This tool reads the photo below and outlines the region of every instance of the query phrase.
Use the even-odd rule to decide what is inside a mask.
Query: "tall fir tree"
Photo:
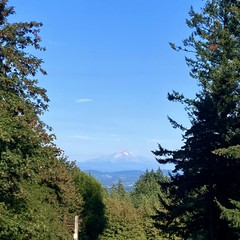
[[[240,165],[239,150],[237,146],[240,142],[240,33],[240,2],[236,0],[207,0],[200,13],[195,12],[192,7],[189,12],[190,18],[186,23],[192,30],[192,34],[183,41],[183,46],[179,47],[171,43],[171,47],[178,51],[184,51],[191,55],[185,59],[190,69],[190,76],[197,80],[200,90],[192,100],[175,91],[167,96],[169,100],[183,103],[186,107],[191,124],[191,128],[187,129],[170,118],[173,127],[179,127],[183,132],[183,145],[181,149],[174,151],[168,150],[159,145],[159,149],[154,152],[159,162],[164,164],[169,163],[175,163],[175,174],[171,177],[170,189],[172,198],[168,205],[168,215],[161,214],[169,223],[168,230],[176,232],[183,237],[191,237],[195,239],[224,240],[231,240],[238,239],[240,232],[239,228],[231,228],[227,219],[224,215],[224,209],[238,211],[232,203],[240,200]],[[239,154],[220,154],[223,149],[235,149]]]

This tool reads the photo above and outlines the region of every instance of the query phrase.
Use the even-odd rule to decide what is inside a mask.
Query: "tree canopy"
[[[74,181],[78,191],[83,199],[83,208],[81,216],[82,216],[81,231],[81,240],[94,240],[99,238],[99,236],[104,230],[106,226],[107,219],[105,211],[104,194],[104,190],[100,182],[99,182],[90,175],[81,171],[75,167],[73,170]]]
[[[71,239],[72,235],[71,231],[67,228],[65,220],[70,216],[79,215],[81,211],[82,200],[81,195],[77,193],[70,169],[71,165],[66,160],[62,152],[54,143],[55,136],[51,132],[51,128],[46,125],[41,119],[41,115],[47,110],[49,100],[46,93],[46,90],[38,86],[38,81],[36,77],[39,73],[46,74],[45,70],[41,69],[42,60],[28,52],[31,49],[42,51],[46,50],[40,44],[41,40],[39,36],[40,28],[43,25],[34,21],[13,23],[8,20],[15,12],[13,7],[8,6],[8,0],[0,1],[0,239]]]
[[[240,1],[228,0],[207,0],[200,13],[196,12],[191,8],[189,12],[190,18],[186,23],[192,30],[191,36],[183,41],[183,46],[170,45],[176,50],[184,51],[190,55],[186,59],[187,64],[190,68],[190,76],[198,81],[200,91],[196,94],[194,99],[187,98],[182,94],[175,91],[167,96],[170,101],[176,101],[185,105],[191,123],[191,127],[187,129],[170,118],[171,123],[183,131],[183,145],[181,149],[174,151],[165,149],[159,145],[159,149],[154,152],[159,162],[164,164],[169,163],[175,163],[175,173],[171,178],[170,188],[172,200],[168,207],[168,215],[165,216],[170,226],[168,230],[178,232],[179,236],[208,239],[212,240],[217,239],[238,239],[240,232],[239,228],[231,228],[228,222],[229,218],[223,217],[225,207],[231,211],[237,211],[229,199],[240,201],[239,181],[240,165],[239,153],[240,131],[240,84],[239,79],[240,53],[239,49],[240,43]]]
[[[186,239],[237,240],[240,235],[240,109],[240,2],[236,0],[207,0],[200,12],[190,9],[187,24],[193,31],[180,47],[172,43],[171,48],[187,53],[186,62],[190,69],[190,76],[199,84],[199,91],[192,100],[177,91],[168,94],[168,100],[178,102],[185,106],[191,124],[188,129],[169,117],[170,122],[173,126],[181,129],[183,133],[183,146],[176,150],[168,150],[159,145],[159,149],[153,152],[161,164],[173,163],[175,168],[170,178],[164,177],[161,171],[147,171],[140,177],[131,193],[126,192],[122,183],[115,184],[110,192],[105,191],[97,180],[76,168],[75,164],[69,162],[62,151],[54,143],[55,137],[50,126],[42,121],[42,116],[48,108],[48,98],[46,89],[39,87],[37,76],[46,75],[46,71],[41,67],[43,60],[33,55],[32,52],[44,51],[39,34],[42,24],[34,21],[28,22],[10,22],[9,17],[15,13],[14,7],[8,6],[8,0],[1,0],[0,5],[0,240],[57,239],[72,239],[72,228],[67,227],[67,221],[80,214],[80,223],[81,239],[178,239],[178,237]]]

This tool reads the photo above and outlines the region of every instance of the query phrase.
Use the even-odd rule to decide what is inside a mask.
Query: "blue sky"
[[[190,5],[198,7],[203,3],[189,0],[182,1],[172,0],[164,1],[154,0],[31,0],[9,0],[9,4],[15,6],[16,14],[13,20],[20,21],[36,20],[43,23],[40,35],[42,39],[42,45],[46,47],[48,51],[36,54],[44,60],[44,67],[49,75],[39,77],[40,85],[47,89],[50,100],[49,110],[43,118],[46,123],[52,126],[57,137],[57,145],[63,149],[70,160],[84,161],[100,155],[109,154],[121,149],[125,149],[154,160],[154,156],[151,151],[157,149],[157,142],[166,147],[175,149],[181,146],[181,132],[172,128],[167,119],[167,114],[182,123],[188,124],[187,116],[181,105],[167,101],[167,93],[174,89],[184,93],[188,96],[193,96],[197,89],[195,80],[190,79],[184,58],[184,54],[173,51],[169,46],[169,42],[179,43],[189,35],[190,31],[185,23]]]

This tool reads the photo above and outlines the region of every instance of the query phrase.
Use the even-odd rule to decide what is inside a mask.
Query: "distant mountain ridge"
[[[157,161],[153,159],[151,160],[147,158],[140,156],[137,155],[129,151],[125,150],[121,150],[114,153],[114,154],[103,156],[83,162],[77,162],[78,167],[82,170],[84,171],[88,170],[92,170],[106,172],[128,171],[135,170],[141,171],[150,170],[159,168],[159,163],[157,163]]]
[[[88,173],[100,182],[102,183],[103,187],[110,190],[113,184],[117,184],[119,181],[120,180],[123,184],[126,190],[129,191],[133,189],[135,184],[139,179],[140,177],[145,171],[133,170],[124,171],[112,172],[104,172],[91,170],[89,171],[84,171],[84,172]],[[164,175],[169,175],[167,174],[171,171],[166,170],[162,170],[162,171]]]
[[[133,189],[134,185],[136,182],[144,172],[145,171],[138,171],[138,170],[113,172],[105,172],[90,170],[92,171],[86,171],[84,172],[88,173],[100,182],[104,188],[109,189],[114,185],[112,184],[116,184],[120,181],[122,182],[126,190],[129,191]]]

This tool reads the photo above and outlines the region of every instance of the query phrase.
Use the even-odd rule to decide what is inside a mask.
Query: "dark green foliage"
[[[7,1],[1,1],[0,6],[0,96],[0,106],[1,110],[0,115],[0,128],[1,132],[0,141],[1,172],[0,170],[1,188],[4,194],[1,197],[12,199],[12,193],[20,190],[18,185],[20,178],[33,178],[41,165],[41,161],[37,156],[41,155],[42,150],[42,146],[50,143],[52,139],[46,132],[46,125],[40,120],[39,116],[47,107],[47,103],[48,99],[44,90],[36,86],[37,81],[31,78],[40,70],[41,60],[31,55],[24,52],[25,48],[32,45],[41,50],[39,43],[40,39],[37,34],[41,25],[35,22],[27,23],[20,23],[8,24],[7,17],[15,12],[12,7],[6,7]],[[11,197],[7,196],[11,193]]]
[[[236,201],[231,199],[229,199],[230,204],[228,206],[228,208],[227,208],[223,206],[218,202],[219,207],[221,210],[221,218],[227,220],[227,223],[228,221],[230,227],[236,230],[237,233],[238,231],[238,236],[240,236],[240,201]],[[217,149],[214,153],[221,156],[225,156],[227,158],[240,158],[240,145],[234,145],[236,146],[231,146],[227,148]]]
[[[84,204],[83,202],[82,221],[81,231],[80,235],[82,240],[87,239],[91,240],[98,239],[98,237],[104,230],[106,224],[105,207],[103,202],[104,192],[102,185],[95,179],[92,176],[85,173],[74,167],[73,172],[74,180],[78,190],[83,199]]]
[[[228,221],[231,228],[239,230],[240,228],[240,201],[238,201],[230,200],[231,205],[232,203],[232,208],[230,208],[228,209],[219,204],[220,209],[222,210],[221,214],[221,218],[222,218]]]
[[[25,208],[16,210],[15,207],[11,209],[7,208],[6,205],[2,204],[0,209],[1,213],[0,219],[1,221],[1,239],[56,239],[68,239],[70,236],[64,227],[64,223],[61,218],[62,217],[59,213],[61,212],[60,206],[56,205],[50,204],[46,200],[50,196],[54,196],[54,193],[50,189],[40,185],[36,184],[30,184],[26,181],[21,185],[26,188],[25,192]]]
[[[182,94],[174,92],[168,96],[170,101],[176,101],[185,105],[192,125],[188,130],[171,120],[174,127],[179,127],[183,132],[183,147],[176,151],[170,151],[159,146],[159,150],[154,152],[160,163],[175,163],[175,174],[171,177],[170,190],[171,198],[166,205],[168,214],[162,215],[168,223],[167,231],[177,233],[183,237],[191,237],[195,239],[226,240],[238,239],[239,229],[229,227],[228,222],[229,218],[223,217],[225,208],[235,210],[228,200],[240,201],[240,180],[239,176],[240,170],[239,147],[237,147],[240,141],[240,74],[239,70],[240,64],[240,1],[224,0],[207,1],[201,13],[197,13],[191,8],[190,13],[190,19],[186,22],[193,31],[189,38],[183,41],[183,47],[177,47],[171,44],[174,49],[181,50],[191,53],[186,59],[187,63],[190,68],[190,75],[197,80],[201,91],[192,99],[185,98]]]
[[[43,24],[35,22],[8,23],[8,19],[14,12],[14,8],[7,6],[7,0],[2,0],[0,4],[0,121],[0,240],[19,239],[40,239],[71,239],[72,235],[66,227],[65,220],[68,216],[73,216],[80,213],[81,209],[81,197],[77,194],[69,167],[60,150],[54,145],[53,141],[55,137],[49,133],[52,130],[39,118],[47,108],[48,98],[46,94],[46,90],[38,87],[38,83],[35,77],[38,73],[47,74],[41,67],[42,60],[25,51],[31,48],[38,50],[45,50],[40,45],[39,29]]]

